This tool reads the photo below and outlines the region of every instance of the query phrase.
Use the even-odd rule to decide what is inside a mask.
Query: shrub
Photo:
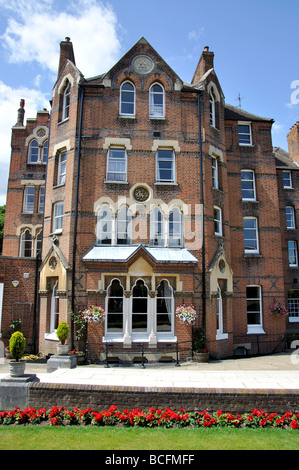
[[[26,339],[20,331],[15,331],[17,332],[13,333],[10,339],[9,346],[10,352],[13,358],[17,361],[19,361],[24,354],[25,350],[26,343]]]
[[[58,325],[58,327],[56,333],[58,338],[61,343],[61,344],[65,344],[65,342],[69,335],[69,328],[67,323],[63,321]]]

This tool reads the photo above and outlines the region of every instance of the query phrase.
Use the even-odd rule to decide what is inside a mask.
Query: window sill
[[[241,147],[249,147],[253,148],[255,146],[252,144],[245,144],[239,143],[238,145]]]
[[[62,234],[62,229],[57,229],[57,230],[49,234],[51,235],[49,236],[60,235]]]
[[[251,258],[249,257],[256,258],[262,258],[263,256],[259,253],[254,253],[246,252],[248,253],[244,253],[244,258]]]
[[[149,116],[149,119],[152,120],[164,120],[164,121],[166,120],[165,116]]]
[[[223,340],[228,339],[228,333],[217,333],[216,336],[216,340]]]
[[[68,117],[63,120],[59,122],[58,121],[58,125],[60,125],[68,121],[69,121],[69,117]]]
[[[61,183],[63,184],[54,185],[53,188],[53,189],[57,189],[63,187],[65,187],[65,183]]]
[[[165,186],[163,185],[172,186],[178,186],[178,183],[174,182],[158,182],[160,181],[156,182],[155,181],[154,185],[159,186]]]
[[[247,334],[265,334],[265,332],[262,326],[260,325],[248,325],[247,328]]]
[[[119,118],[122,119],[131,119],[136,120],[136,116],[134,115],[127,115],[119,114]]]
[[[56,330],[50,333],[45,333],[44,338],[46,340],[52,341],[56,341],[58,342],[59,340],[56,333]]]
[[[105,180],[104,183],[107,184],[120,184],[127,185],[130,183],[127,181],[115,181]]]
[[[299,317],[288,317],[289,323],[298,323],[299,321]]]

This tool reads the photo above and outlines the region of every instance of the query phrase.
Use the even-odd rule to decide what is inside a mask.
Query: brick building
[[[89,358],[102,359],[105,344],[115,344],[122,359],[131,360],[136,354],[136,346],[143,343],[148,360],[158,359],[178,342],[182,358],[190,354],[191,327],[181,324],[175,316],[175,307],[193,304],[198,314],[196,326],[205,326],[208,351],[215,357],[228,357],[241,351],[266,353],[282,348],[287,326],[286,318],[274,317],[267,312],[272,301],[286,302],[286,294],[295,288],[292,279],[287,278],[288,256],[282,229],[282,201],[280,158],[272,149],[271,130],[273,120],[257,116],[227,104],[214,68],[214,55],[207,46],[202,53],[191,83],[184,83],[143,37],[107,73],[86,79],[76,67],[72,42],[67,38],[60,45],[60,56],[57,80],[53,88],[50,127],[48,112],[37,113],[37,118],[13,127],[11,168],[9,181],[2,265],[5,280],[2,319],[2,331],[8,328],[8,318],[13,315],[12,301],[26,292],[34,313],[31,342],[45,353],[56,353],[58,321],[66,320],[70,325],[72,346],[75,328],[69,314],[91,304],[104,306],[107,316],[105,324],[87,329]],[[34,255],[43,233],[41,259]],[[38,207],[38,197],[45,195],[43,213]],[[49,141],[46,174],[44,152]],[[4,271],[15,264],[18,274]],[[12,287],[13,277],[20,282],[16,288]],[[32,210],[29,215],[24,209],[27,203]]]

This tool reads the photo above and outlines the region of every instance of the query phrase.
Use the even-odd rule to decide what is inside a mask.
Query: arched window
[[[181,211],[177,208],[175,208],[170,212],[169,219],[169,246],[183,246],[183,230],[182,215]]]
[[[173,328],[174,308],[173,291],[167,280],[162,280],[159,285],[157,290],[156,307],[156,315],[157,329],[157,333],[166,332],[171,332]]]
[[[129,210],[127,206],[123,206],[119,211],[117,215],[117,244],[130,244],[131,240],[131,216],[129,212]]]
[[[23,257],[31,257],[32,255],[32,237],[31,233],[29,229],[25,229],[21,235],[20,244],[20,256]]]
[[[37,140],[35,140],[35,139],[31,141],[29,145],[29,149],[28,162],[31,163],[37,163],[39,159],[39,146]]]
[[[37,235],[36,237],[35,246],[35,255],[37,255],[40,251],[41,253],[42,245],[42,232],[43,234],[42,230],[40,230]]]
[[[149,94],[149,116],[152,117],[164,117],[165,115],[165,107],[164,88],[159,84],[154,84],[150,87]]]
[[[106,307],[107,314],[106,329],[107,333],[122,333],[123,331],[123,288],[118,279],[114,279],[108,288],[107,295],[107,309]]]
[[[48,158],[48,140],[44,142],[42,152],[42,163],[45,163],[46,165]]]
[[[103,205],[100,210],[98,214],[97,231],[98,243],[101,244],[107,244],[111,245],[112,243],[112,215],[110,209],[108,205]]]
[[[132,333],[139,333],[137,332],[146,333],[148,330],[148,290],[143,280],[138,280],[133,288],[132,303]]]
[[[162,246],[164,243],[164,223],[163,216],[161,210],[157,207],[155,207],[151,213],[150,220],[150,243],[153,245]]]
[[[62,120],[68,119],[69,117],[69,113],[70,101],[71,85],[68,81],[63,94],[63,99],[62,116]]]
[[[52,332],[56,330],[59,324],[59,303],[58,286],[58,282],[57,280],[53,288],[51,300],[51,310],[50,327],[50,331]]]
[[[120,114],[123,115],[127,115],[134,116],[135,114],[135,88],[131,82],[125,82],[121,85],[120,94]]]
[[[216,114],[215,103],[215,99],[214,94],[212,89],[209,94],[210,106],[210,125],[214,127],[216,127]]]
[[[217,325],[217,332],[218,334],[223,332],[223,317],[222,298],[221,290],[218,284],[217,286],[217,292],[216,305]]]

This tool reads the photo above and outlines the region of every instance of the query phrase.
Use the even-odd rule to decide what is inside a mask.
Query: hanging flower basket
[[[197,315],[193,305],[188,306],[182,305],[176,308],[176,316],[182,324],[189,325],[193,325],[195,322]]]
[[[271,304],[270,308],[269,309],[269,313],[274,316],[286,317],[288,315],[288,311],[285,306],[278,302]]]
[[[103,308],[99,306],[90,306],[82,312],[82,314],[86,322],[90,323],[94,322],[100,324],[105,320],[106,314]]]

